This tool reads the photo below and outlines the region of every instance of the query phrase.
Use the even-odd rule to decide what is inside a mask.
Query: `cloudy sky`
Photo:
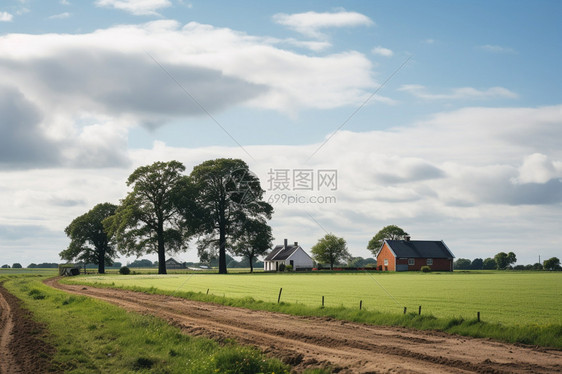
[[[499,251],[514,251],[522,264],[562,255],[562,23],[561,1],[284,1],[94,0],[3,0],[0,7],[0,264],[58,262],[58,253],[69,244],[63,230],[75,218],[101,202],[117,202],[127,194],[126,178],[136,167],[157,161],[180,160],[189,170],[203,161],[220,157],[243,158],[260,178],[275,212],[271,223],[276,241],[298,241],[307,250],[328,231],[346,239],[353,255],[367,257],[366,243],[381,227],[395,223],[410,233],[413,239],[443,240],[458,258],[491,257]],[[174,257],[183,261],[196,259],[196,248]]]

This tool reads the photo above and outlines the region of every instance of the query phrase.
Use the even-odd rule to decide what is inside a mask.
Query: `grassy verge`
[[[423,330],[437,330],[459,335],[483,338],[491,338],[501,341],[512,343],[520,343],[562,349],[562,324],[550,324],[536,325],[530,324],[516,325],[496,323],[480,322],[475,319],[465,319],[461,317],[449,318],[438,318],[430,314],[419,315],[415,313],[399,314],[382,312],[365,309],[361,310],[342,307],[328,307],[324,308],[311,306],[298,303],[282,303],[267,302],[250,297],[238,298],[230,298],[213,295],[208,295],[202,292],[168,291],[152,287],[126,286],[95,282],[87,282],[96,287],[119,288],[148,293],[168,295],[189,299],[251,309],[277,312],[300,316],[310,316],[325,317],[375,325],[408,327]],[[68,282],[76,284],[78,279],[74,278]]]
[[[24,306],[33,312],[36,319],[46,324],[52,336],[50,344],[56,347],[55,366],[68,373],[130,372],[149,373],[288,373],[290,368],[277,360],[267,358],[255,349],[230,343],[223,345],[208,339],[188,336],[158,318],[131,313],[104,302],[85,297],[75,296],[45,286],[41,281],[43,277],[21,277],[6,277],[5,287],[24,302]]]

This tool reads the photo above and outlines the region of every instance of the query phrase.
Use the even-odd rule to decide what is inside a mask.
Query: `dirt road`
[[[216,339],[232,338],[243,344],[254,345],[273,356],[293,365],[298,370],[314,367],[330,367],[337,373],[463,373],[473,372],[488,373],[553,373],[562,371],[562,351],[518,346],[487,340],[448,335],[444,333],[417,331],[400,328],[379,327],[345,322],[324,318],[307,318],[217,305],[171,297],[119,290],[57,284],[56,280],[49,280],[47,284],[72,293],[86,295],[107,301],[131,311],[154,315],[164,319],[191,335],[202,335]]]
[[[0,374],[25,373],[61,372],[56,368],[51,366],[51,359],[55,352],[54,348],[45,342],[47,331],[44,326],[32,319],[31,313],[21,307],[21,303],[16,297],[12,295],[0,283]]]

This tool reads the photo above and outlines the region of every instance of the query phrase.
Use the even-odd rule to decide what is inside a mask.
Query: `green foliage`
[[[544,269],[547,270],[561,270],[560,261],[557,257],[553,257],[545,261],[544,262]]]
[[[286,265],[283,263],[281,263],[278,268],[279,273],[280,272],[284,272],[286,268]]]
[[[5,282],[5,287],[23,301],[26,307],[32,311],[36,319],[47,326],[50,333],[49,341],[56,349],[53,366],[56,372],[75,373],[125,373],[136,372],[205,374],[218,373],[288,373],[290,368],[277,360],[269,359],[254,349],[234,344],[222,345],[209,339],[185,335],[177,328],[158,318],[129,312],[105,302],[86,297],[69,296],[64,292],[47,287],[38,278],[18,277]],[[42,300],[33,296],[43,295]]]
[[[241,231],[239,232],[237,243],[232,248],[232,252],[236,255],[245,257],[247,259],[250,266],[250,272],[253,272],[253,264],[257,256],[263,255],[271,248],[273,239],[270,226],[263,219],[257,218],[259,219],[249,219],[243,222]]]
[[[486,258],[483,262],[483,269],[486,270],[492,270],[497,268],[497,265],[495,259],[491,258]]]
[[[64,260],[91,263],[98,265],[98,273],[105,273],[105,265],[111,265],[113,259],[117,254],[113,244],[112,245],[102,222],[115,213],[116,206],[109,203],[104,203],[97,205],[88,212],[76,218],[65,228],[65,232],[71,241],[68,248],[59,253],[60,257]]]
[[[10,265],[6,264],[5,264],[1,266],[1,268],[8,269],[10,268]]]
[[[495,255],[494,259],[498,270],[503,270],[507,268],[512,264],[516,262],[516,255],[512,252],[507,253],[503,252],[499,252],[499,253]]]
[[[293,266],[289,264],[290,265],[286,265],[284,269],[284,271],[291,272],[293,271]]]
[[[192,225],[199,236],[198,243],[198,252],[202,261],[219,257],[219,273],[223,274],[227,272],[226,263],[226,248],[237,248],[239,239],[243,237],[252,236],[255,231],[250,229],[249,233],[243,234],[245,223],[250,220],[263,223],[270,219],[274,208],[263,200],[263,191],[260,184],[259,178],[250,171],[248,166],[243,160],[222,158],[203,162],[195,167],[190,175],[190,182],[194,192],[196,210],[192,211],[186,211],[184,215]]]
[[[459,270],[466,270],[470,269],[471,265],[471,261],[467,259],[462,258],[458,258],[454,263],[454,269]]]
[[[430,266],[424,265],[426,266],[422,266],[420,269],[421,272],[426,273],[432,272],[431,271],[431,270]]]
[[[12,266],[13,269],[21,269],[22,267],[23,266],[19,263],[14,263]]]
[[[124,266],[119,269],[119,273],[122,275],[129,275],[131,271],[130,271],[129,267]]]
[[[471,262],[470,269],[475,270],[482,270],[483,268],[483,260],[480,258],[476,258]]]
[[[401,228],[395,225],[389,225],[381,229],[368,243],[367,247],[373,254],[376,258],[385,240],[399,240],[403,238],[409,234]]]
[[[187,249],[188,227],[180,213],[186,207],[182,205],[189,200],[187,177],[181,174],[185,169],[184,165],[176,160],[168,162],[156,162],[151,165],[139,167],[128,177],[127,186],[133,186],[132,191],[122,200],[114,215],[103,221],[106,228],[118,244],[122,254],[139,256],[148,253],[158,253],[159,273],[166,274],[165,260],[166,252],[178,252]]]
[[[346,241],[342,238],[337,237],[332,234],[327,234],[322,238],[311,248],[311,252],[316,262],[321,263],[326,263],[330,264],[330,269],[333,270],[334,264],[340,261],[345,261],[352,257],[347,248]]]

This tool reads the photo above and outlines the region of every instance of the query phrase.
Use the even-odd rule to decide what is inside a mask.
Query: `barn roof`
[[[179,262],[172,258],[168,258],[165,262],[168,264],[171,263],[181,265]]]
[[[286,249],[283,245],[277,245],[272,251],[265,259],[264,261],[282,260],[286,260],[289,257],[301,247],[297,245],[287,245]]]
[[[385,240],[391,250],[397,258],[445,258],[449,259],[455,257],[445,244],[443,241],[405,240]]]

